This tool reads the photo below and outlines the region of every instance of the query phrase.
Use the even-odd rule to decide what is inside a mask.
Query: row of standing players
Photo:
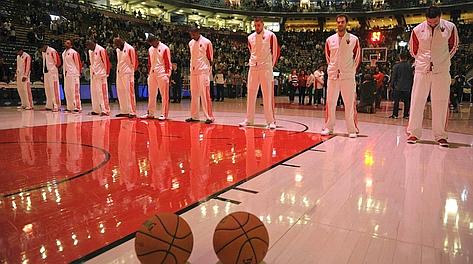
[[[435,139],[442,146],[448,146],[446,128],[448,108],[449,74],[450,60],[458,48],[458,34],[455,24],[440,18],[441,14],[439,7],[428,7],[426,14],[426,20],[413,29],[409,43],[409,49],[416,62],[407,142],[413,144],[421,137],[423,113],[427,97],[431,92],[432,104],[432,127]],[[320,134],[329,136],[334,132],[336,103],[341,92],[345,107],[345,119],[349,137],[356,138],[359,132],[357,124],[355,75],[361,60],[360,55],[361,49],[358,37],[347,32],[348,16],[339,14],[336,19],[338,32],[326,39],[325,53],[328,66],[327,95],[325,111],[325,127]],[[248,46],[250,53],[247,89],[247,108],[246,119],[238,125],[244,127],[254,124],[256,98],[260,86],[263,97],[264,115],[268,129],[277,129],[274,114],[274,89],[273,68],[277,63],[280,51],[276,34],[264,28],[264,20],[258,16],[254,20],[255,32],[248,36]],[[211,41],[200,34],[198,27],[191,27],[190,32],[191,39],[189,43],[190,55],[190,79],[191,101],[190,117],[185,122],[199,121],[200,104],[202,106],[207,125],[214,122],[210,92],[210,79],[213,57],[213,50]],[[171,56],[169,48],[152,35],[148,35],[147,42],[151,45],[149,49],[148,66],[149,73],[148,82],[149,95],[148,112],[142,118],[157,118],[163,121],[169,117],[169,79],[171,72]],[[134,48],[117,36],[113,41],[117,49],[117,74],[116,81],[120,110],[119,117],[136,117],[136,106],[133,75],[138,66],[138,58]],[[90,61],[92,114],[110,115],[107,91],[107,79],[110,69],[110,64],[106,50],[92,40],[87,40]],[[80,58],[70,42],[66,41],[66,49],[62,55],[63,61],[65,93],[68,111],[81,112],[79,88],[79,80],[81,65]],[[58,71],[61,61],[57,52],[47,45],[42,45],[44,81],[47,101],[46,110],[58,111],[60,104],[59,96]],[[18,58],[18,88],[24,109],[32,109],[31,91],[29,87],[29,69],[32,59],[24,52]],[[161,115],[156,117],[156,100],[158,89],[162,97]]]

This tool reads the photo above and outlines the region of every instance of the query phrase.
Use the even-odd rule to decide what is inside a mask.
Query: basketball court
[[[217,223],[231,212],[246,211],[256,215],[267,227],[269,234],[269,251],[264,263],[471,263],[473,256],[473,206],[471,199],[473,160],[473,132],[471,120],[459,118],[472,112],[468,106],[449,123],[451,132],[449,149],[441,148],[433,142],[430,129],[425,129],[423,141],[416,145],[406,145],[405,121],[360,114],[360,136],[356,139],[347,138],[341,110],[333,137],[321,137],[318,133],[323,127],[322,112],[303,108],[293,109],[277,108],[277,131],[264,130],[262,115],[257,115],[260,125],[241,129],[236,124],[244,119],[245,100],[236,99],[215,105],[217,124],[187,123],[189,104],[171,105],[170,121],[100,117],[40,111],[19,111],[13,108],[1,108],[0,153],[0,223],[2,261],[9,263],[138,263],[134,249],[134,233],[145,220],[158,212],[176,212],[188,222],[193,232],[194,246],[189,263],[218,263],[212,247],[212,236]],[[144,113],[147,105],[139,104],[139,110]],[[283,103],[287,98],[278,98],[278,103]]]

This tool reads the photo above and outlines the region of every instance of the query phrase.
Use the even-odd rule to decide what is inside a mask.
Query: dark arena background
[[[176,213],[188,222],[193,234],[193,248],[188,263],[219,263],[211,242],[217,223],[232,212],[245,211],[257,216],[269,233],[269,249],[262,263],[473,263],[473,0],[155,0],[0,0],[0,263],[140,263],[135,251],[135,233],[148,218],[163,212]],[[264,31],[253,34],[263,22]],[[256,115],[247,114],[254,105]]]

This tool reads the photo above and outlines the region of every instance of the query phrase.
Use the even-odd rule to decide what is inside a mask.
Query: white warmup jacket
[[[415,71],[424,73],[432,71],[432,73],[445,73],[450,71],[451,59],[458,49],[459,42],[459,38],[456,26],[451,22],[441,19],[440,22],[433,30],[425,21],[414,28],[411,34],[411,38],[409,44],[409,50],[411,54],[415,59]]]
[[[327,71],[329,79],[350,79],[355,77],[356,70],[360,64],[361,54],[361,50],[359,41],[358,37],[354,35],[347,32],[342,39],[340,38],[337,33],[327,38],[325,48],[325,53],[328,66]]]
[[[210,75],[211,71],[211,67],[210,62],[213,61],[213,48],[212,44],[210,40],[201,35],[199,39],[196,42],[193,38],[189,43],[190,53],[191,57],[190,64],[190,69],[191,75],[197,75],[205,73]]]

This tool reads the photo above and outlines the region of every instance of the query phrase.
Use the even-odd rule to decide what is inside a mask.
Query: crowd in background
[[[383,10],[395,8],[418,7],[424,7],[433,4],[445,4],[463,2],[468,2],[465,0],[388,0],[383,1],[363,0],[327,0],[307,1],[275,0],[270,1],[262,0],[242,0],[236,1],[232,0],[184,0],[190,3],[223,8],[228,8],[246,10],[252,10],[278,12],[335,12],[358,11],[362,11],[371,10],[369,11]]]

